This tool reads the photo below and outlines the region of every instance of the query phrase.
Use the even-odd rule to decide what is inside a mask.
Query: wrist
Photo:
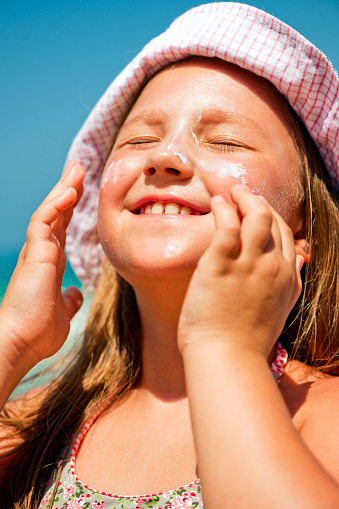
[[[185,364],[199,359],[200,361],[204,359],[208,362],[213,363],[213,359],[222,360],[226,364],[243,364],[245,363],[251,366],[256,365],[263,365],[267,367],[269,366],[268,360],[269,354],[256,347],[254,343],[253,346],[234,340],[235,341],[229,340],[225,341],[225,337],[213,337],[209,336],[209,341],[198,341],[196,337],[194,341],[186,341],[180,350]]]
[[[208,331],[182,336],[179,335],[179,349],[183,357],[189,355],[193,354],[193,352],[204,351],[207,353],[210,351],[219,351],[231,357],[238,357],[243,355],[250,356],[254,358],[263,358],[267,360],[276,340],[271,340],[263,341],[263,337],[256,337],[256,334],[251,333],[247,333],[244,339],[240,332],[235,335],[228,334],[224,332],[214,332],[210,330]],[[265,345],[271,344],[270,347]]]
[[[15,332],[13,332],[13,329],[0,314],[0,340],[1,362],[7,364],[7,371],[12,371],[20,379],[24,376],[41,360],[36,352],[27,346]]]

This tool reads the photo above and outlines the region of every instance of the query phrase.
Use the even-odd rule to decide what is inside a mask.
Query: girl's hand
[[[73,210],[81,196],[84,171],[81,165],[75,161],[70,161],[64,174],[56,186],[32,216],[27,232],[27,240],[20,254],[18,263],[11,279],[0,309],[0,350],[5,358],[7,365],[13,365],[19,378],[25,375],[37,362],[56,353],[66,340],[70,327],[70,320],[82,305],[82,294],[77,288],[71,287],[61,292],[62,280],[66,264],[66,256],[64,250],[66,238],[66,230],[72,216]]]
[[[232,347],[258,350],[267,358],[284,325],[286,319],[301,291],[301,283],[300,272],[303,260],[302,254],[297,256],[292,232],[283,220],[264,200],[253,194],[244,186],[234,186],[231,191],[231,197],[237,209],[226,203],[222,197],[216,195],[212,200],[212,210],[215,216],[216,231],[210,246],[200,260],[191,280],[184,302],[179,322],[178,339],[180,351],[195,343],[216,341],[229,343]]]

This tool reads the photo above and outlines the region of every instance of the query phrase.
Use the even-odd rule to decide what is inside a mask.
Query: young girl
[[[338,343],[338,213],[334,190],[338,183],[338,77],[324,55],[290,27],[259,10],[236,2],[201,6],[186,13],[141,52],[109,88],[74,141],[64,175],[31,219],[26,242],[1,307],[0,399],[4,406],[1,434],[1,507],[30,508],[224,508],[339,508],[339,422]],[[71,318],[81,306],[81,292],[71,287],[61,294],[66,233],[68,225],[69,257],[79,277],[95,292],[82,345],[63,373],[50,384],[4,404],[23,376],[41,360],[57,352],[67,338]]]

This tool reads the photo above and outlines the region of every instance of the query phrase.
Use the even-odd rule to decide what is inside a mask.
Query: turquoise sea
[[[70,352],[74,350],[81,339],[85,324],[90,300],[87,296],[81,309],[74,318],[71,325],[71,330],[66,342],[59,352],[54,356],[41,362],[23,379],[26,380],[37,373],[41,373],[40,378],[33,379],[20,385],[13,393],[12,397],[17,395],[33,387],[48,383],[53,375],[49,368],[58,361],[58,369],[62,368],[63,363],[67,362],[67,358],[70,354]],[[0,303],[4,295],[13,271],[16,265],[19,252],[15,252],[7,254],[0,254]],[[72,270],[69,264],[67,264],[63,284],[64,288],[71,285],[81,288],[81,284]]]

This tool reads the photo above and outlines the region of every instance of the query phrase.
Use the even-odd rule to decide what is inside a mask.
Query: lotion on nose
[[[171,152],[172,152],[172,154],[179,157],[183,164],[187,165],[188,161],[188,160],[187,156],[179,151],[179,144],[176,144],[176,147],[175,144],[175,143],[177,136],[175,135],[172,140],[167,147],[167,150]]]

